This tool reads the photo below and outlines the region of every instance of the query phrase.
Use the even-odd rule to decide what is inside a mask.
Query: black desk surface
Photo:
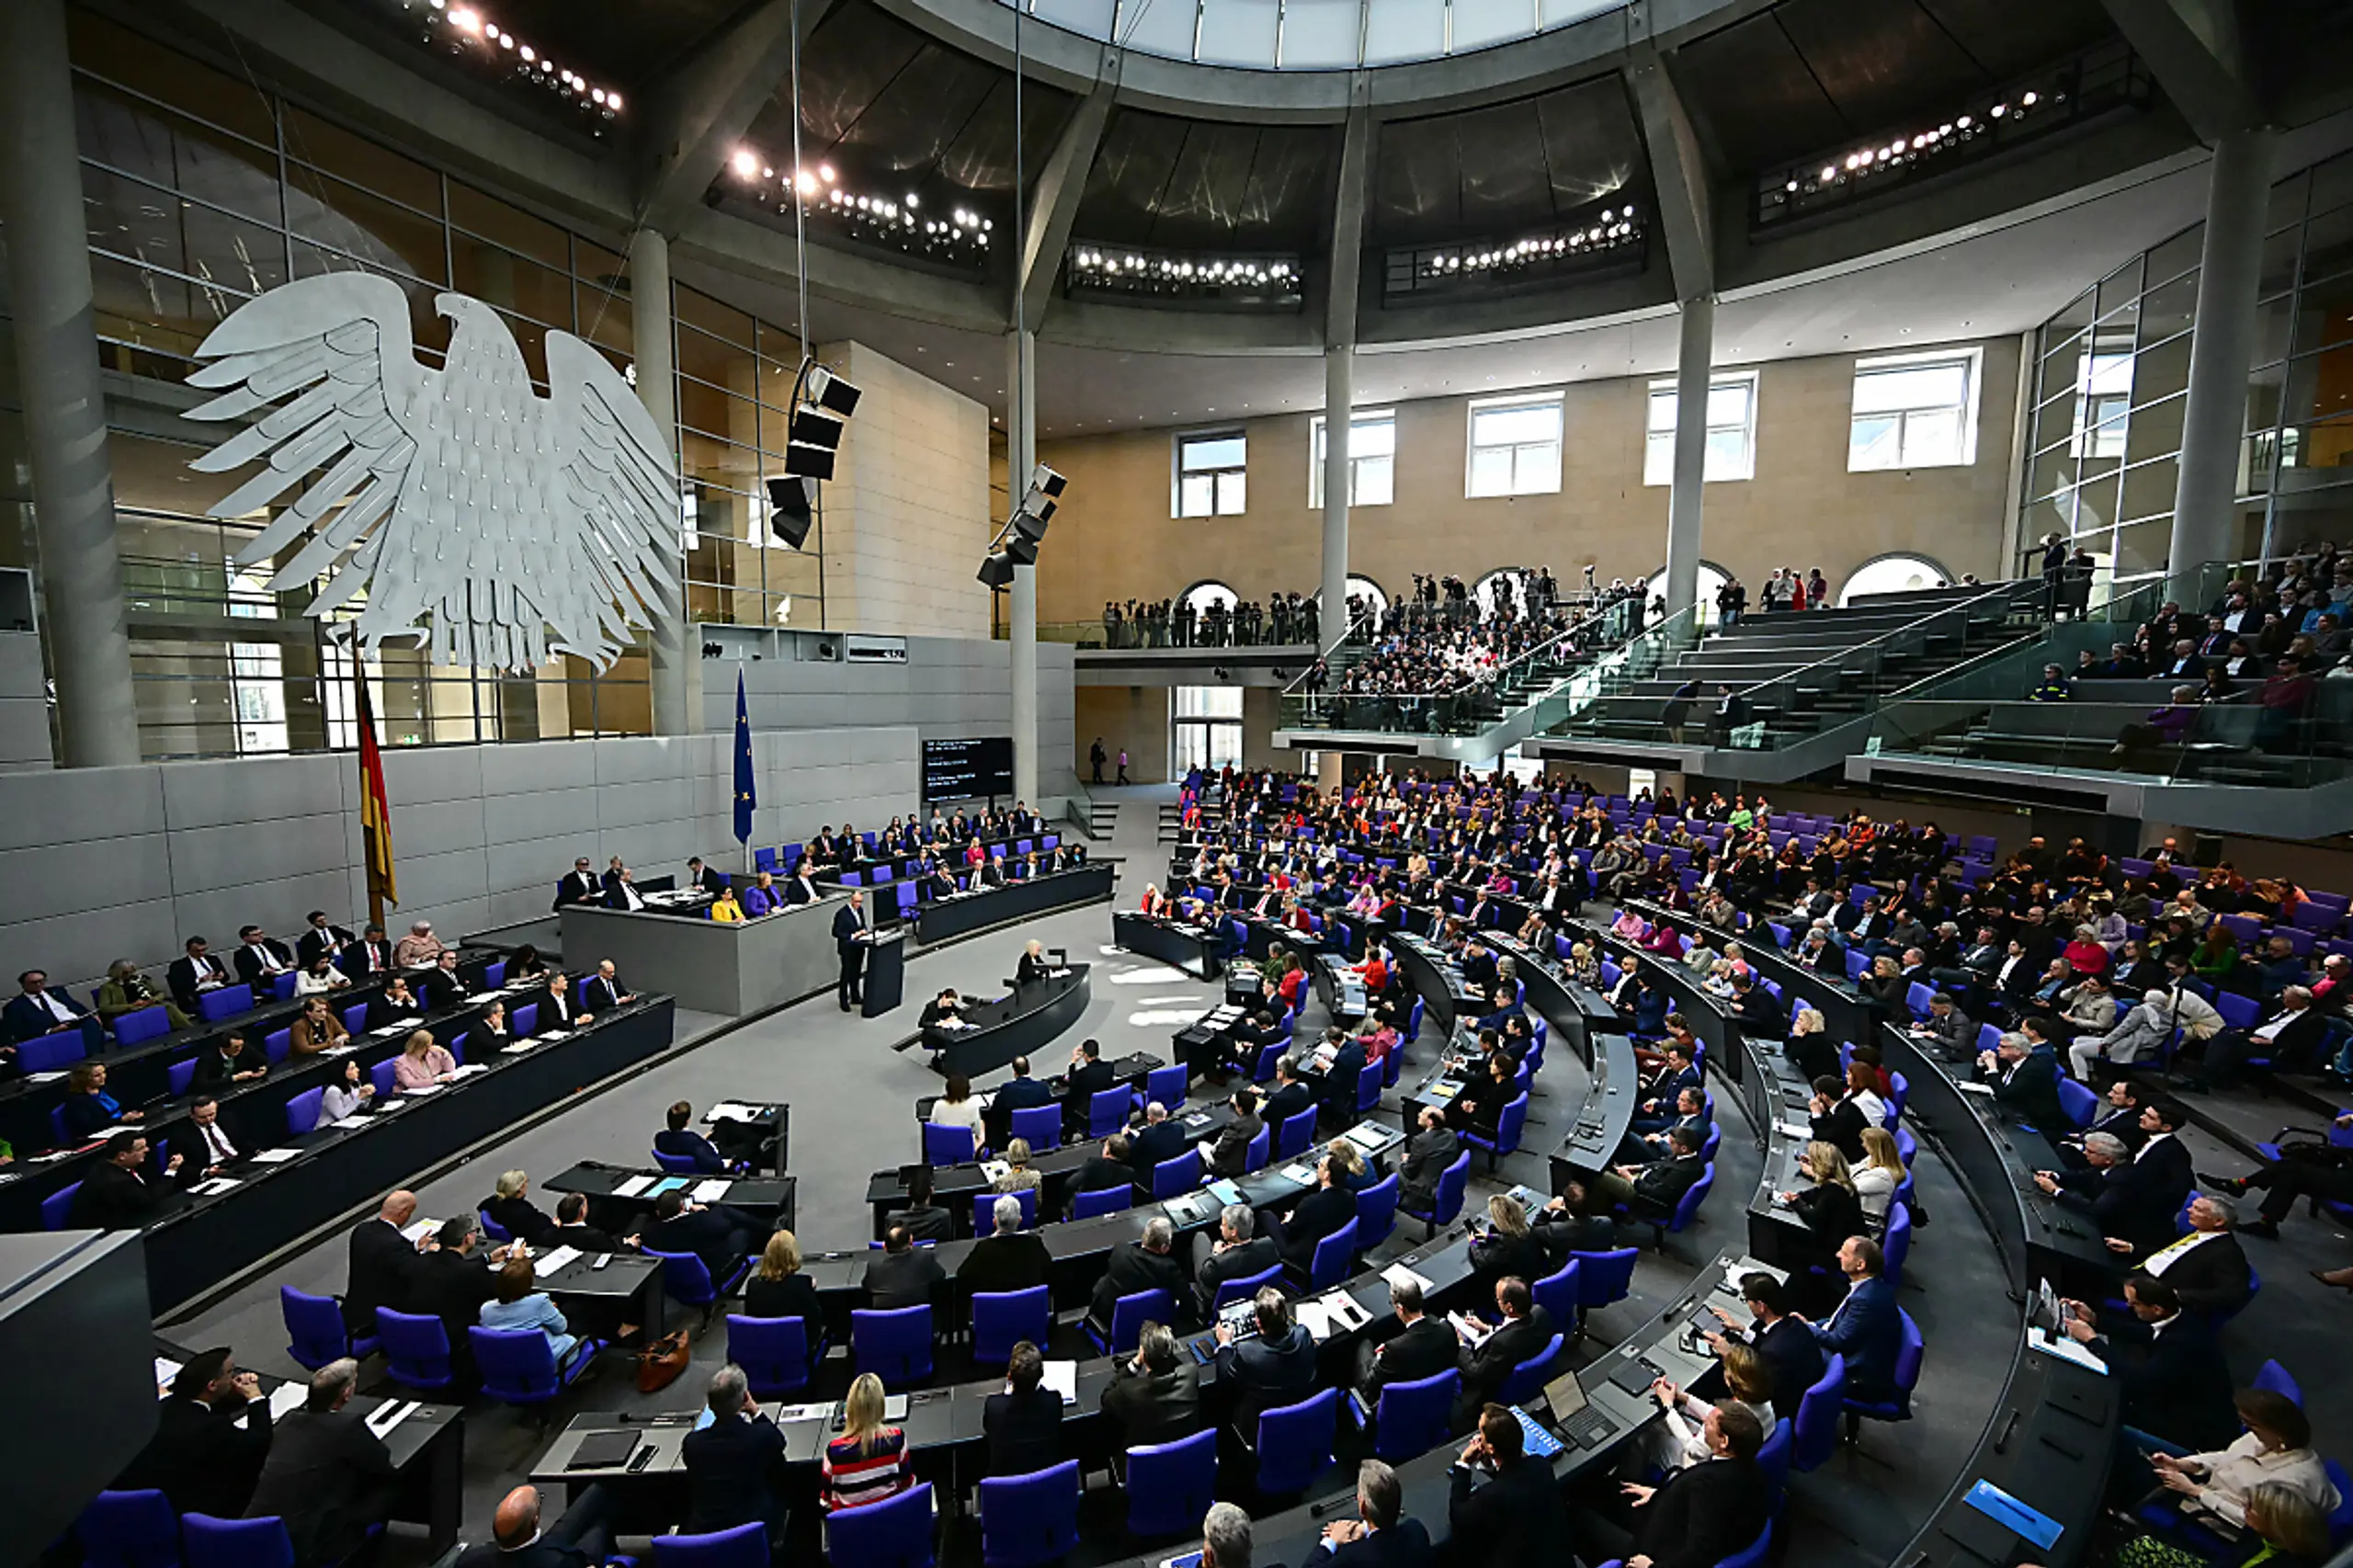
[[[776,1213],[784,1228],[793,1228],[796,1178],[790,1176],[673,1176],[665,1171],[585,1160],[540,1184],[553,1192],[581,1192],[590,1199],[592,1214],[624,1214],[636,1221],[649,1213],[665,1183],[684,1182],[684,1187],[670,1187],[666,1190],[683,1190],[692,1196],[707,1182],[721,1182],[726,1189],[698,1200],[722,1202],[757,1213]]]
[[[968,1028],[948,1029],[934,1026],[923,1031],[923,1045],[938,1054],[933,1065],[944,1075],[975,1077],[1010,1063],[1017,1055],[1038,1055],[1082,1016],[1088,1003],[1090,965],[1074,962],[994,1000],[969,1004],[961,1012]]]
[[[1061,872],[1012,881],[1003,888],[972,890],[918,905],[915,925],[917,938],[929,945],[1040,913],[1110,897],[1116,867],[1100,861]]]
[[[1112,916],[1112,937],[1115,947],[1155,959],[1203,979],[1216,978],[1222,966],[1222,936],[1216,927],[1189,925],[1133,911],[1115,910]]]

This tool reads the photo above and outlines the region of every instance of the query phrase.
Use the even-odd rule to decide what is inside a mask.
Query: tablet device
[[[625,1430],[601,1430],[584,1435],[565,1467],[567,1471],[616,1469],[625,1464],[637,1449],[639,1438],[636,1433]]]

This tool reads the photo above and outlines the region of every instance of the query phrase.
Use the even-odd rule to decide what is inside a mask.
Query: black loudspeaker
[[[835,449],[798,441],[788,441],[785,466],[788,474],[815,480],[830,479],[834,476],[836,455]]]
[[[774,535],[792,550],[801,549],[812,526],[817,484],[813,479],[789,477],[769,480],[767,489],[771,507],[770,523]]]
[[[1015,564],[1011,556],[1001,550],[991,553],[985,557],[976,575],[978,581],[993,589],[1011,586],[1014,578]]]
[[[846,418],[853,415],[861,396],[861,390],[823,367],[812,367],[806,384],[806,394],[821,406]]]

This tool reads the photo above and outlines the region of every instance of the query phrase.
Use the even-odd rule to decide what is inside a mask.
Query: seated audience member
[[[1534,1301],[1528,1281],[1515,1275],[1495,1281],[1492,1291],[1500,1322],[1491,1329],[1474,1333],[1462,1327],[1478,1322],[1466,1316],[1456,1319],[1466,1341],[1458,1353],[1458,1366],[1462,1374],[1462,1384],[1454,1414],[1456,1430],[1467,1429],[1482,1405],[1494,1402],[1518,1366],[1543,1352],[1556,1328],[1548,1311]]]
[[[1267,1125],[1279,1129],[1290,1119],[1313,1106],[1313,1090],[1302,1078],[1297,1065],[1288,1054],[1277,1061],[1274,1089],[1268,1094],[1262,1108],[1262,1118]]]
[[[556,1212],[557,1227],[551,1239],[552,1246],[568,1246],[589,1256],[636,1251],[639,1238],[634,1234],[621,1239],[588,1224],[589,1204],[585,1193],[569,1192],[558,1201]],[[747,1302],[751,1288],[747,1285]]]
[[[657,1153],[672,1158],[693,1160],[697,1172],[709,1175],[725,1174],[731,1164],[713,1142],[692,1129],[693,1108],[690,1102],[680,1100],[666,1108],[665,1129],[655,1134],[653,1146]],[[743,1125],[723,1120],[713,1123],[713,1132],[722,1138]]]
[[[1215,1328],[1217,1382],[1234,1390],[1232,1422],[1234,1429],[1254,1446],[1257,1439],[1257,1417],[1267,1410],[1296,1403],[1314,1392],[1316,1353],[1313,1335],[1293,1320],[1289,1304],[1279,1289],[1263,1287],[1253,1299],[1253,1313],[1257,1330],[1256,1336],[1237,1341],[1233,1326],[1222,1322]]]
[[[0,1009],[0,1028],[5,1028],[6,1040],[15,1044],[44,1035],[79,1029],[89,1012],[60,991],[48,990],[46,972],[31,969],[19,975],[20,994]]]
[[[335,967],[333,958],[325,953],[307,962],[298,973],[295,985],[295,994],[299,997],[329,994],[350,985],[350,978]]]
[[[526,1257],[513,1256],[493,1273],[493,1299],[480,1308],[480,1325],[485,1329],[504,1331],[537,1330],[546,1337],[556,1368],[561,1373],[583,1342],[570,1331],[567,1321],[550,1295],[538,1289],[533,1264]]]
[[[167,970],[166,985],[173,998],[188,1017],[198,1016],[199,997],[231,983],[229,970],[220,958],[210,955],[206,938],[195,936],[185,942],[184,957],[174,961]]]
[[[305,999],[289,1031],[289,1049],[290,1056],[301,1057],[317,1054],[342,1044],[348,1039],[348,1029],[324,994],[314,994]]]
[[[2309,1141],[2289,1141],[2279,1144],[2279,1159],[2267,1162],[2245,1177],[2228,1177],[2197,1172],[2198,1180],[2235,1199],[2258,1188],[2266,1193],[2256,1219],[2239,1225],[2240,1233],[2276,1240],[2279,1221],[2289,1215],[2298,1199],[2310,1197],[2338,1203],[2353,1202],[2353,1149]],[[2336,1129],[2353,1129],[2353,1112],[2345,1112],[2333,1119]],[[2339,1269],[2332,1273],[2353,1280],[2353,1273]]]
[[[1752,1320],[1746,1328],[1740,1327],[1724,1309],[1711,1305],[1708,1309],[1722,1325],[1722,1331],[1705,1331],[1705,1339],[1721,1358],[1730,1346],[1744,1345],[1755,1350],[1766,1367],[1775,1412],[1780,1418],[1794,1420],[1805,1392],[1818,1382],[1826,1368],[1826,1355],[1809,1324],[1791,1312],[1789,1292],[1783,1282],[1769,1273],[1755,1272],[1742,1276],[1739,1288]]]
[[[581,1490],[554,1524],[542,1528],[540,1497],[536,1488],[525,1484],[510,1490],[494,1513],[491,1540],[476,1542],[460,1553],[452,1568],[601,1568],[613,1554],[613,1540],[608,1522],[611,1512],[609,1493],[597,1484]]]
[[[2184,1311],[2177,1294],[2160,1279],[2136,1272],[2125,1281],[2126,1313],[2097,1312],[2079,1301],[2067,1301],[2063,1327],[2069,1336],[2090,1346],[2107,1361],[2120,1394],[2123,1425],[2163,1443],[2200,1451],[2224,1448],[2235,1437],[2237,1429],[2230,1369],[2203,1319]]]
[[[619,979],[614,962],[608,959],[600,960],[586,983],[586,1002],[591,1010],[602,1012],[635,1002],[636,996]]]
[[[404,1232],[415,1217],[417,1200],[414,1192],[397,1189],[385,1197],[377,1215],[362,1221],[348,1233],[347,1285],[342,1300],[345,1325],[356,1337],[372,1334],[377,1327],[376,1310],[381,1306],[406,1312],[427,1238],[412,1241]]]
[[[821,1458],[820,1505],[827,1515],[888,1499],[916,1484],[909,1467],[904,1431],[885,1422],[886,1396],[881,1379],[864,1372],[853,1381],[844,1405],[844,1430],[826,1443]]]
[[[2265,1484],[2283,1488],[2326,1516],[2342,1501],[2319,1455],[2312,1449],[2312,1425],[2302,1407],[2285,1394],[2268,1389],[2248,1388],[2235,1393],[2234,1408],[2245,1431],[2224,1449],[2180,1455],[2152,1453],[2149,1462],[2162,1486],[2177,1498],[2182,1514],[2211,1528],[2219,1524],[2228,1529],[2243,1517],[2251,1493]]]
[[[365,927],[361,939],[344,949],[337,959],[338,967],[357,983],[389,971],[392,967],[393,949],[381,925],[370,924]],[[510,974],[515,971],[510,962]]]
[[[459,955],[455,949],[445,948],[436,955],[434,964],[420,976],[416,987],[421,999],[427,1010],[438,1012],[461,1005],[470,991],[459,971]]]
[[[1016,1343],[1009,1352],[1005,1389],[988,1396],[983,1405],[983,1423],[990,1473],[1004,1476],[1030,1474],[1060,1462],[1064,1446],[1062,1437],[1063,1400],[1055,1390],[1043,1386],[1044,1359],[1036,1344],[1025,1339]]]
[[[684,1528],[687,1533],[708,1534],[756,1523],[764,1527],[772,1547],[784,1526],[787,1511],[780,1496],[787,1447],[778,1426],[751,1400],[745,1372],[732,1361],[712,1373],[706,1399],[711,1420],[686,1436],[679,1450],[687,1473],[688,1499]],[[858,1385],[852,1385],[847,1410],[851,1436],[858,1433],[870,1409]],[[878,1419],[881,1409],[879,1383],[869,1375],[858,1383],[875,1382],[870,1414]],[[827,1482],[832,1482],[829,1447]]]
[[[1651,1390],[1665,1412],[1664,1419],[1646,1429],[1639,1445],[1641,1471],[1676,1471],[1713,1458],[1705,1431],[1705,1421],[1712,1407],[1669,1380],[1655,1380]],[[1727,1342],[1718,1349],[1720,1370],[1727,1392],[1725,1402],[1746,1411],[1757,1422],[1759,1432],[1769,1432],[1779,1418],[1772,1403],[1772,1372],[1756,1349],[1745,1344]]]
[[[540,1034],[582,1027],[594,1021],[594,1012],[576,1004],[570,983],[561,970],[551,967],[545,976],[544,990],[535,998],[540,1009],[537,1019],[537,1029]]]
[[[1248,1205],[1238,1203],[1226,1206],[1222,1211],[1214,1240],[1208,1230],[1196,1233],[1191,1248],[1194,1272],[1193,1297],[1198,1316],[1206,1321],[1211,1314],[1219,1288],[1230,1280],[1249,1278],[1280,1264],[1279,1247],[1272,1236],[1255,1235],[1256,1214]]]
[[[1000,1193],[1015,1193],[1041,1189],[1042,1176],[1030,1165],[1031,1151],[1027,1140],[1015,1138],[1008,1142],[1004,1153],[1006,1168],[992,1181],[991,1190]]]
[[[644,1240],[646,1250],[669,1253],[689,1252],[700,1258],[714,1282],[722,1282],[733,1273],[738,1261],[758,1251],[769,1228],[750,1213],[724,1203],[693,1202],[675,1188],[654,1200],[655,1225]]]
[[[712,902],[707,911],[707,917],[713,922],[733,924],[745,923],[747,914],[731,884],[722,884],[715,891]]]
[[[155,1433],[114,1483],[114,1490],[159,1490],[178,1514],[196,1512],[224,1519],[243,1517],[272,1442],[270,1401],[262,1398],[256,1374],[237,1369],[228,1348],[214,1348],[196,1353],[173,1378],[168,1394],[158,1405]]]
[[[515,1238],[538,1250],[553,1244],[551,1240],[556,1222],[528,1199],[529,1184],[527,1173],[517,1168],[502,1172],[495,1181],[493,1196],[481,1206],[483,1213]]]
[[[482,1307],[495,1297],[494,1273],[477,1255],[483,1235],[477,1217],[464,1213],[443,1221],[434,1235],[434,1244],[421,1255],[409,1289],[407,1312],[440,1318],[454,1358],[463,1364],[470,1359],[466,1329],[478,1322]],[[491,1249],[487,1261],[494,1267],[506,1261],[512,1249],[504,1244]]]
[[[1449,1468],[1450,1492],[1449,1514],[1453,1560],[1487,1568],[1542,1568],[1562,1562],[1570,1535],[1567,1512],[1549,1462],[1526,1456],[1523,1432],[1518,1418],[1507,1406],[1489,1402],[1475,1410],[1475,1433]],[[1482,1471],[1488,1477],[1483,1485],[1475,1480]]]
[[[952,1212],[934,1202],[934,1180],[928,1166],[918,1166],[910,1173],[907,1183],[907,1205],[904,1209],[886,1211],[886,1228],[904,1228],[914,1240],[937,1242],[953,1239],[956,1228]]]
[[[239,931],[240,944],[233,955],[233,968],[239,983],[251,987],[257,1000],[266,998],[278,975],[298,968],[292,949],[284,943],[267,936],[258,926],[247,926]]]
[[[341,1069],[324,1085],[319,1124],[324,1126],[341,1122],[369,1108],[375,1094],[373,1084],[361,1073],[357,1057],[346,1058]]]
[[[1531,1230],[1547,1253],[1547,1274],[1559,1268],[1573,1252],[1610,1250],[1616,1246],[1616,1225],[1611,1216],[1588,1212],[1594,1204],[1584,1181],[1571,1179],[1563,1184],[1563,1190],[1529,1219]]]
[[[1182,1265],[1172,1255],[1175,1227],[1165,1215],[1155,1215],[1148,1221],[1138,1238],[1114,1248],[1091,1296],[1088,1321],[1108,1336],[1120,1298],[1150,1290],[1166,1290],[1171,1303],[1181,1303],[1186,1298],[1187,1281]]]
[[[1434,1211],[1438,1179],[1462,1153],[1459,1134],[1448,1124],[1441,1108],[1426,1105],[1417,1119],[1418,1130],[1408,1138],[1400,1167],[1399,1207],[1409,1211],[1426,1213]]]
[[[2038,1044],[2024,1031],[2003,1033],[1994,1051],[1980,1052],[1978,1066],[1981,1074],[1992,1076],[1995,1099],[2017,1117],[2038,1128],[2061,1128],[2069,1125],[2057,1093],[2059,1071],[2054,1050]]]
[[[1837,1250],[1836,1262],[1849,1287],[1846,1295],[1824,1322],[1809,1324],[1824,1352],[1844,1356],[1848,1399],[1861,1402],[1888,1402],[1896,1398],[1895,1368],[1902,1343],[1902,1325],[1893,1286],[1883,1277],[1884,1257],[1878,1244],[1863,1235],[1850,1236]]]
[[[1702,1461],[1673,1471],[1658,1487],[1627,1483],[1620,1491],[1634,1505],[1631,1535],[1623,1535],[1608,1518],[1591,1509],[1578,1514],[1581,1549],[1622,1554],[1626,1561],[1657,1564],[1711,1564],[1739,1554],[1762,1534],[1772,1515],[1772,1487],[1755,1460],[1765,1437],[1764,1426],[1746,1406],[1725,1399],[1708,1408],[1700,1436],[1707,1456]]]
[[[457,1065],[451,1053],[436,1040],[430,1030],[419,1028],[410,1034],[395,1062],[395,1084],[404,1091],[427,1088],[454,1082],[457,1075]]]
[[[1356,1195],[1339,1181],[1339,1165],[1327,1152],[1316,1164],[1317,1187],[1298,1202],[1280,1228],[1285,1262],[1303,1271],[1311,1267],[1318,1242],[1336,1232],[1357,1216]]]
[[[1234,1091],[1230,1100],[1234,1115],[1212,1141],[1205,1141],[1198,1145],[1206,1170],[1211,1177],[1238,1177],[1249,1172],[1249,1147],[1266,1125],[1257,1113],[1258,1096],[1254,1088],[1245,1085]]]
[[[1135,1355],[1114,1361],[1112,1380],[1101,1396],[1101,1409],[1119,1432],[1112,1452],[1121,1463],[1127,1448],[1165,1443],[1198,1431],[1202,1426],[1199,1373],[1192,1357],[1184,1351],[1173,1332],[1165,1325],[1151,1322],[1143,1325]]]
[[[873,1310],[898,1310],[929,1303],[947,1277],[930,1248],[916,1246],[912,1234],[902,1225],[893,1225],[887,1229],[882,1252],[870,1255],[862,1282]]]
[[[824,1337],[827,1321],[824,1304],[813,1282],[801,1271],[801,1254],[793,1233],[780,1228],[770,1234],[756,1266],[745,1282],[744,1293],[744,1316],[763,1319],[797,1318],[801,1321],[812,1353]]]
[[[196,1091],[222,1093],[234,1084],[259,1080],[267,1074],[267,1065],[261,1053],[250,1049],[244,1030],[231,1030],[199,1046],[189,1086]]]
[[[305,926],[294,945],[297,963],[307,969],[320,956],[335,959],[358,940],[349,930],[333,924],[324,911],[313,910],[306,916]]]
[[[1368,1458],[1359,1463],[1356,1496],[1358,1518],[1335,1521],[1324,1527],[1323,1545],[1333,1563],[1349,1568],[1424,1568],[1435,1561],[1427,1528],[1420,1521],[1403,1517],[1403,1487],[1392,1467],[1378,1459]]]
[[[1353,1384],[1369,1410],[1377,1408],[1382,1388],[1435,1377],[1456,1367],[1459,1345],[1454,1330],[1445,1322],[1426,1315],[1421,1285],[1412,1278],[1391,1279],[1387,1288],[1395,1326],[1384,1326],[1377,1341],[1369,1334],[1356,1344]]]
[[[589,858],[582,857],[575,859],[574,869],[558,882],[552,908],[559,911],[570,903],[593,904],[601,903],[603,894],[602,884],[592,869]]]
[[[1871,1233],[1883,1232],[1894,1194],[1909,1175],[1901,1156],[1893,1133],[1882,1127],[1867,1127],[1862,1135],[1865,1161],[1850,1169],[1853,1190]]]
[[[1587,1187],[1597,1212],[1607,1214],[1619,1206],[1626,1207],[1638,1219],[1654,1220],[1671,1217],[1685,1194],[1699,1180],[1705,1170],[1702,1137],[1690,1128],[1678,1126],[1669,1130],[1667,1155],[1643,1165],[1620,1165],[1592,1178]]]
[[[1521,1201],[1506,1194],[1491,1194],[1486,1203],[1487,1221],[1483,1230],[1474,1229],[1470,1256],[1475,1276],[1489,1285],[1507,1275],[1533,1280],[1552,1272],[1543,1244],[1533,1233]]]
[[[108,967],[107,980],[100,985],[96,999],[96,1010],[109,1031],[123,1015],[159,1006],[165,1009],[168,1027],[174,1030],[190,1028],[191,1017],[127,959],[117,959]]]
[[[74,1229],[137,1229],[178,1207],[184,1199],[173,1182],[187,1160],[184,1153],[173,1152],[159,1176],[148,1171],[150,1147],[144,1135],[132,1128],[115,1133],[103,1156],[87,1169],[69,1212],[69,1224]]]
[[[190,1101],[188,1112],[188,1151],[195,1156],[181,1166],[178,1179],[183,1187],[225,1174],[243,1163],[252,1150],[243,1141],[243,1135],[224,1118],[221,1103],[210,1095],[199,1095]]]
[[[394,967],[405,970],[420,969],[434,964],[444,945],[436,935],[431,922],[420,920],[413,923],[408,933],[395,944],[393,957]]]
[[[485,1008],[481,1017],[466,1037],[466,1051],[470,1060],[487,1063],[514,1043],[504,1001],[492,1001]]]
[[[370,1529],[386,1520],[399,1491],[401,1476],[382,1439],[346,1407],[358,1383],[358,1363],[347,1358],[333,1361],[312,1375],[303,1406],[275,1424],[267,1453],[244,1517],[279,1517],[290,1540],[297,1568],[323,1568],[352,1555],[367,1542]]]
[[[751,885],[741,890],[741,903],[744,914],[747,918],[756,919],[779,911],[787,905],[786,890],[777,887],[771,872],[764,869],[755,873]]]
[[[1181,1124],[1171,1119],[1168,1107],[1157,1100],[1146,1104],[1142,1124],[1130,1130],[1130,1154],[1139,1185],[1150,1186],[1157,1165],[1183,1156],[1189,1145]]]
[[[1023,1210],[1018,1197],[1008,1194],[997,1198],[991,1209],[993,1233],[976,1240],[957,1270],[956,1278],[967,1294],[1013,1292],[1049,1283],[1052,1259],[1041,1236],[1022,1231]]]
[[[366,1018],[367,1028],[372,1032],[398,1024],[412,1023],[422,1017],[425,1010],[422,1003],[412,991],[407,977],[394,973],[386,982],[383,991],[369,1002]]]
[[[964,1128],[971,1131],[976,1150],[985,1146],[983,1109],[974,1094],[968,1077],[958,1074],[948,1078],[942,1093],[934,1100],[926,1119],[932,1126]]]
[[[143,1111],[125,1108],[106,1087],[109,1072],[103,1062],[85,1061],[70,1069],[59,1114],[69,1143],[85,1142],[112,1126],[142,1121]]]

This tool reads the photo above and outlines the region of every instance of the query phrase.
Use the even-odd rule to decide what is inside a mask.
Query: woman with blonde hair
[[[1377,1179],[1377,1174],[1368,1164],[1360,1149],[1344,1135],[1333,1138],[1327,1144],[1326,1153],[1333,1159],[1335,1185],[1352,1192],[1360,1192]]]
[[[1511,1275],[1531,1282],[1552,1272],[1544,1246],[1533,1234],[1521,1202],[1508,1194],[1493,1194],[1487,1201],[1487,1224],[1483,1233],[1474,1233],[1471,1252],[1474,1272],[1491,1291],[1495,1281]]]
[[[1882,1126],[1870,1126],[1860,1134],[1865,1157],[1861,1166],[1851,1170],[1851,1184],[1864,1214],[1875,1233],[1884,1229],[1893,1194],[1908,1176],[1893,1133]]]
[[[1704,1424],[1711,1406],[1668,1379],[1654,1380],[1651,1391],[1665,1413],[1665,1418],[1651,1427],[1631,1454],[1637,1469],[1676,1471],[1712,1458],[1704,1435]],[[1768,1436],[1779,1419],[1771,1404],[1773,1387],[1770,1367],[1752,1346],[1726,1338],[1718,1353],[1729,1400],[1747,1410]]]
[[[1818,1312],[1833,1312],[1847,1285],[1835,1262],[1845,1241],[1866,1233],[1866,1223],[1847,1158],[1834,1143],[1817,1141],[1808,1143],[1797,1168],[1812,1184],[1802,1190],[1776,1193],[1776,1199],[1804,1221],[1811,1233],[1804,1245],[1794,1249],[1800,1257],[1817,1266],[1819,1271],[1809,1277],[1803,1266],[1792,1270],[1792,1281],[1810,1280],[1804,1310]]]
[[[1784,1043],[1784,1055],[1796,1064],[1808,1082],[1822,1077],[1842,1077],[1836,1044],[1828,1038],[1825,1015],[1810,1004],[1800,1003],[1793,1013],[1789,1034]]]
[[[758,1319],[801,1318],[811,1347],[813,1351],[824,1336],[826,1322],[824,1305],[813,1282],[801,1271],[801,1253],[793,1233],[780,1228],[770,1235],[757,1265],[745,1286],[744,1316]]]
[[[1040,1173],[1029,1167],[1032,1153],[1030,1144],[1022,1138],[1013,1138],[1005,1150],[1005,1158],[1008,1168],[992,1183],[992,1191],[999,1195],[1038,1189],[1042,1182]]]
[[[1573,945],[1569,960],[1569,967],[1574,979],[1588,986],[1597,986],[1601,981],[1600,964],[1590,943],[1581,941]]]
[[[844,1430],[826,1444],[821,1461],[821,1505],[827,1515],[888,1499],[914,1486],[904,1430],[885,1423],[886,1397],[882,1381],[872,1373],[861,1373],[852,1382],[844,1403]]]

